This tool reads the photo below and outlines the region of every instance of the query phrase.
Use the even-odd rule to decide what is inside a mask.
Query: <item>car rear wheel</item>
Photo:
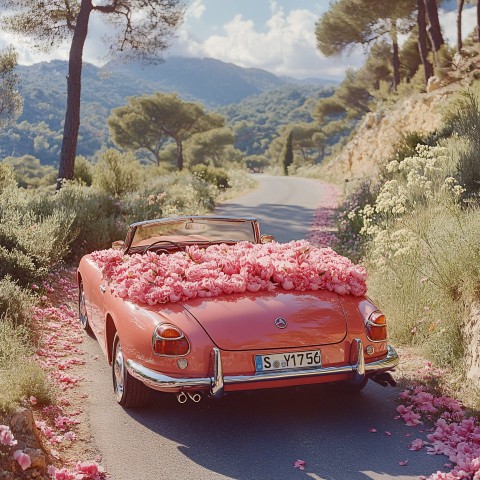
[[[126,408],[137,408],[145,405],[148,400],[148,396],[149,392],[147,387],[141,382],[129,374],[125,364],[125,360],[118,334],[116,334],[113,343],[113,352],[112,371],[114,392],[117,402],[122,406]]]
[[[92,333],[91,327],[89,323],[87,310],[86,305],[85,294],[82,280],[81,282],[80,280],[79,289],[78,306],[80,323],[84,331],[88,333]]]

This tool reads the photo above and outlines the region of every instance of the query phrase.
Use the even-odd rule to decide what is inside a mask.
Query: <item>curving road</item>
[[[95,339],[87,339],[84,345],[87,353],[86,381],[83,387],[88,395],[86,410],[89,417],[94,442],[103,457],[102,463],[111,475],[112,480],[290,480],[298,479],[333,480],[412,480],[442,469],[446,457],[426,455],[424,451],[411,452],[406,447],[413,439],[427,435],[418,428],[407,427],[394,419],[398,389],[386,389],[370,383],[359,396],[341,395],[326,387],[310,387],[232,395],[217,402],[209,401],[179,405],[172,395],[154,393],[150,406],[141,410],[125,410],[116,405],[111,389],[111,373]],[[224,204],[215,212],[220,214],[257,216],[262,222],[264,233],[274,234],[280,242],[304,237],[307,232],[315,206],[322,201],[321,184],[316,181],[296,178],[257,176],[260,186],[252,193]],[[304,472],[292,466],[298,458],[307,462]],[[400,466],[398,462],[408,460],[408,466]],[[378,432],[370,433],[369,428],[375,428]]]

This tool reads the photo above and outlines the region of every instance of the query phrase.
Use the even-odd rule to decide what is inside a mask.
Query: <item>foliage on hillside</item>
[[[458,366],[461,371],[465,370],[464,349],[468,348],[469,339],[463,330],[464,320],[469,315],[472,303],[479,300],[480,284],[480,250],[478,240],[480,225],[480,186],[478,164],[478,127],[480,123],[479,90],[476,94],[472,89],[462,93],[455,99],[440,131],[427,137],[411,133],[405,136],[404,142],[398,145],[395,154],[382,172],[374,179],[365,180],[343,203],[338,214],[338,249],[354,258],[364,258],[370,275],[370,293],[390,319],[390,332],[396,342],[423,345],[438,363]]]
[[[219,110],[226,117],[236,134],[236,147],[248,155],[263,155],[268,149],[271,142],[278,134],[278,130],[283,126],[297,122],[313,123],[313,112],[316,103],[320,98],[332,96],[333,88],[309,86],[287,85],[287,86],[273,90],[245,99],[237,104],[226,106]]]
[[[174,91],[182,98],[189,101],[200,101],[213,109],[223,104],[232,104],[249,96],[276,89],[278,93],[261,102],[268,111],[272,103],[281,108],[293,89],[301,99],[294,104],[288,102],[289,109],[285,109],[275,118],[276,124],[270,135],[274,134],[276,128],[289,114],[291,110],[302,106],[306,99],[322,95],[322,87],[284,85],[286,81],[261,70],[245,69],[209,59],[179,59],[171,59],[161,65],[141,67],[137,65],[107,64],[102,69],[86,63],[83,68],[82,104],[80,134],[77,153],[92,159],[101,148],[112,146],[106,121],[113,109],[124,105],[128,97],[149,94],[159,91],[165,92]],[[7,156],[16,157],[31,155],[39,159],[42,164],[54,165],[58,161],[62,138],[62,125],[66,102],[66,87],[65,76],[67,72],[66,62],[56,60],[51,62],[18,67],[17,72],[21,79],[20,93],[24,99],[24,110],[17,123],[2,132],[0,143],[0,158]],[[255,107],[252,103],[243,113],[248,121],[257,122]],[[209,74],[212,81],[198,82],[199,68],[203,76]],[[247,146],[254,143],[254,139],[244,147],[241,140],[237,147],[248,153]],[[265,120],[258,119],[258,125],[264,124]],[[215,68],[209,68],[212,61]]]

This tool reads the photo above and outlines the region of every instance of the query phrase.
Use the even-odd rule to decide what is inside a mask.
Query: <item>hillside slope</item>
[[[478,80],[478,74],[480,67],[480,57],[474,48],[460,56],[456,54],[453,60],[450,71],[445,73],[445,77],[441,82],[437,77],[433,77],[434,81],[427,87],[428,93],[417,93],[400,100],[388,106],[378,106],[375,112],[368,113],[363,119],[351,139],[342,149],[339,154],[333,157],[326,166],[330,174],[342,179],[356,179],[373,174],[381,165],[385,165],[389,160],[395,147],[405,134],[414,132],[423,135],[434,132],[440,127],[445,110],[453,94],[463,88],[468,88],[472,81]]]
[[[331,160],[327,166],[327,170],[344,179],[356,179],[374,173],[381,165],[385,165],[393,153],[395,145],[401,140],[402,136],[409,132],[416,132],[420,134],[427,134],[436,130],[441,125],[442,112],[451,94],[457,88],[450,86],[430,93],[418,94],[403,101],[387,109],[380,109],[365,116],[352,139],[345,145],[340,154]]]

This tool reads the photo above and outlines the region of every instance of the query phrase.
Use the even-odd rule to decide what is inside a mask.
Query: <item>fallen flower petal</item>
[[[369,432],[371,433],[375,433],[378,431],[376,429],[372,427],[372,428],[369,429]]]
[[[306,462],[303,460],[297,460],[294,464],[294,468],[299,468],[300,470],[304,470]]]
[[[27,469],[31,466],[31,459],[29,455],[25,453],[21,450],[16,450],[13,454],[13,458],[15,459],[22,469],[23,471]]]
[[[423,446],[427,443],[421,439],[415,439],[408,448],[413,451],[417,451],[423,448]]]
[[[404,460],[397,463],[401,466],[407,466],[409,462],[408,460]]]

